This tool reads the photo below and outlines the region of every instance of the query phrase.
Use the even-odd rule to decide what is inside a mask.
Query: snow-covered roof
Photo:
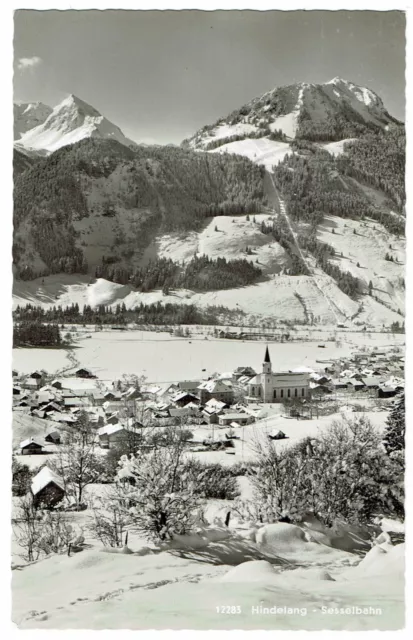
[[[182,391],[173,396],[171,399],[173,402],[177,402],[180,400],[189,396],[189,397],[194,398],[195,396],[189,392],[187,391]]]
[[[236,413],[229,413],[225,414],[225,413],[220,416],[220,419],[230,419],[234,421],[239,420],[244,420],[248,418],[250,416],[244,412],[238,412]]]
[[[100,428],[97,432],[99,436],[106,435],[111,435],[120,431],[129,431],[130,429],[125,425],[123,425],[119,423],[112,425],[104,425],[106,426]]]
[[[20,443],[20,448],[23,448],[30,445],[30,444],[34,444],[38,446],[43,447],[43,444],[42,444],[33,438],[29,438],[24,440]]]
[[[214,398],[209,399],[205,404],[205,408],[219,410],[219,409],[223,409],[226,405],[225,403]]]
[[[62,479],[48,467],[45,465],[33,479],[31,485],[31,490],[33,495],[35,495],[50,483],[53,482],[64,491],[64,484]]]
[[[309,367],[304,366],[300,366],[292,370],[292,373],[306,373],[315,374],[315,370]]]

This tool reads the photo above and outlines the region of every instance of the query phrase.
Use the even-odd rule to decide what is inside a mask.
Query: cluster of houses
[[[342,390],[352,391],[371,390],[380,397],[392,397],[404,388],[404,356],[396,351],[373,350],[369,352],[354,353],[351,357],[330,363],[319,373],[305,366],[283,372],[273,372],[268,346],[265,350],[261,373],[248,366],[238,367],[235,371],[207,380],[187,380],[168,384],[125,387],[124,383],[114,382],[109,389],[86,368],[78,369],[72,378],[59,378],[45,384],[45,373],[36,371],[21,379],[16,374],[13,385],[13,405],[16,410],[24,410],[34,417],[50,421],[51,427],[43,442],[23,440],[20,447],[22,455],[41,453],[48,444],[59,445],[61,437],[59,430],[75,429],[80,412],[86,412],[102,447],[109,448],[142,424],[164,427],[185,423],[194,425],[211,424],[234,427],[248,424],[259,417],[259,407],[268,403],[277,403],[310,405],[311,398],[317,395]]]
[[[370,391],[379,398],[391,398],[404,389],[404,373],[405,357],[400,351],[390,348],[385,350],[374,349],[368,352],[355,352],[348,358],[339,360],[328,365],[325,369],[326,376],[330,376],[326,383],[330,390]]]

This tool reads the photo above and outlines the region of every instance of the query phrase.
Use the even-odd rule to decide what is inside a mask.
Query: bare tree
[[[31,495],[29,494],[19,499],[16,517],[14,520],[13,528],[17,543],[20,547],[24,549],[24,553],[20,555],[26,561],[31,562],[38,559],[40,553],[40,549],[38,543],[41,537],[42,527],[39,514],[34,507]]]
[[[68,430],[65,443],[60,446],[54,460],[50,462],[50,466],[63,480],[66,496],[73,498],[79,506],[82,501],[84,490],[87,486],[98,481],[103,475],[105,471],[102,458],[97,452],[96,434],[91,426],[87,413],[80,412],[78,420],[72,430]]]

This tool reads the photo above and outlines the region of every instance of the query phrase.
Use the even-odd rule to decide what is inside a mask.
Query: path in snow
[[[280,212],[286,221],[288,228],[297,248],[297,251],[301,259],[307,268],[309,273],[313,278],[316,286],[326,301],[333,316],[334,316],[336,323],[339,323],[343,317],[347,320],[349,320],[348,316],[341,310],[337,306],[329,297],[325,292],[324,288],[320,286],[319,277],[304,256],[298,241],[297,235],[293,229],[287,210],[284,200],[280,196],[274,181],[273,175],[270,172],[269,175],[273,189],[274,197],[278,199]],[[341,318],[337,315],[340,314]]]

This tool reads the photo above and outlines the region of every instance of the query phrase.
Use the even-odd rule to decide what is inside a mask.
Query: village
[[[262,370],[257,372],[248,365],[201,380],[184,380],[162,385],[148,382],[138,376],[124,376],[108,385],[87,368],[81,368],[55,379],[44,371],[34,371],[25,377],[13,370],[14,454],[18,461],[29,466],[34,474],[30,490],[34,500],[38,503],[44,493],[49,494],[51,485],[60,489],[55,495],[58,502],[65,496],[63,482],[48,469],[48,460],[54,458],[67,437],[77,429],[79,416],[86,414],[93,433],[93,443],[104,456],[110,450],[149,428],[160,433],[168,429],[184,428],[188,436],[186,444],[189,451],[202,459],[228,465],[251,458],[250,441],[258,431],[263,431],[269,440],[295,441],[314,432],[318,421],[337,415],[344,405],[348,411],[360,411],[378,414],[389,409],[392,398],[404,389],[404,358],[402,350],[396,347],[366,349],[355,352],[345,359],[324,362],[319,371],[303,366],[290,371],[273,371],[270,350],[267,346],[263,354]]]

